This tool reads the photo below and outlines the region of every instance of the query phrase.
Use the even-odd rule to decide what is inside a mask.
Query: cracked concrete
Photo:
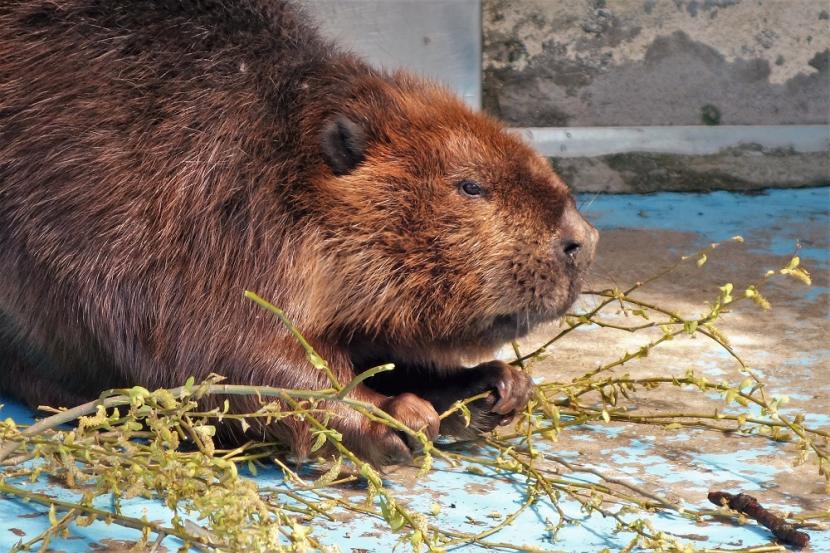
[[[760,279],[767,270],[780,268],[796,250],[813,277],[812,288],[790,278],[771,282],[764,293],[773,308],[766,312],[749,303],[733,308],[718,325],[741,357],[764,379],[772,396],[788,395],[787,409],[809,413],[807,420],[826,429],[830,424],[830,365],[827,338],[830,334],[830,266],[827,259],[830,248],[830,188],[821,188],[794,192],[779,190],[756,196],[720,192],[708,195],[664,194],[653,196],[600,196],[585,210],[603,229],[590,289],[620,288],[646,279],[684,254],[741,233],[745,243],[727,242],[711,253],[702,268],[691,262],[670,276],[644,288],[637,296],[687,316],[703,313],[724,282],[733,283],[737,291]],[[578,450],[585,461],[617,474],[621,473],[693,505],[709,489],[737,489],[756,494],[762,502],[787,510],[817,511],[829,508],[826,483],[813,465],[796,465],[797,450],[794,444],[777,444],[764,439],[721,435],[713,431],[644,427],[633,424],[616,424],[616,434],[606,430],[562,434],[558,447]],[[556,344],[535,374],[560,381],[575,377],[625,351],[633,351],[657,336],[592,327]],[[736,363],[718,347],[701,337],[684,336],[615,371],[634,375],[681,374],[690,367],[713,382],[742,380]],[[670,387],[637,391],[636,413],[730,411],[720,396]],[[542,331],[525,346],[526,350],[555,333],[555,328]],[[632,324],[631,318],[617,313],[617,324]]]

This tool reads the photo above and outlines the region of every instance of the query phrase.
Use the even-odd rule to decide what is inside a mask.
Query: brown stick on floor
[[[796,529],[780,517],[772,513],[758,503],[757,499],[752,496],[740,493],[735,495],[720,491],[713,491],[708,494],[709,501],[719,506],[727,505],[731,509],[739,512],[753,519],[770,530],[776,538],[785,544],[802,548],[807,546],[810,540],[809,535]]]

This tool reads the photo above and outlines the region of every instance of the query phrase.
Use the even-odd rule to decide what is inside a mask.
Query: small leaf
[[[324,445],[326,440],[326,436],[325,432],[321,431],[316,432],[316,437],[315,441],[311,447],[309,451],[313,453],[320,449]]]
[[[312,487],[324,487],[330,485],[335,480],[336,480],[340,473],[342,465],[342,457],[338,456],[332,466],[322,475],[315,481]]]
[[[403,527],[405,523],[405,519],[403,517],[395,508],[394,504],[390,503],[388,499],[384,496],[380,496],[380,505],[384,520],[386,520],[392,530],[396,531]]]
[[[650,320],[648,314],[645,309],[636,309],[631,311],[632,315],[638,316],[646,320]]]
[[[423,535],[421,530],[417,530],[413,532],[409,539],[410,545],[411,543],[413,553],[419,553],[421,550],[421,546],[423,543]]]
[[[730,295],[733,290],[733,286],[731,283],[727,283],[720,287],[722,293],[720,299],[721,303],[730,303],[734,298]]]
[[[216,430],[215,426],[211,425],[202,425],[194,427],[194,430],[200,434],[200,435],[213,437],[215,436]],[[139,424],[138,431],[141,427]]]
[[[800,267],[792,271],[791,275],[798,280],[809,286],[813,284],[812,283],[810,273],[806,270]]]

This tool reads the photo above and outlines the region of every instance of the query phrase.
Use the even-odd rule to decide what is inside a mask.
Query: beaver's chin
[[[522,310],[511,313],[500,314],[480,321],[468,328],[467,336],[460,338],[459,342],[468,342],[471,346],[494,347],[498,348],[505,343],[521,338],[527,335],[540,325],[556,320],[563,313],[558,310],[542,312]]]
[[[529,334],[541,325],[555,321],[565,314],[580,293],[580,283],[574,283],[565,293],[546,303],[490,315],[470,317],[461,328],[425,341],[421,340],[410,344],[403,340],[389,339],[379,336],[361,338],[353,336],[349,344],[350,354],[357,368],[366,368],[391,361],[404,366],[429,366],[435,368],[452,368],[489,360],[506,344]]]
[[[381,337],[369,339],[353,339],[349,344],[350,355],[356,368],[361,370],[384,363],[391,362],[403,367],[431,367],[435,369],[451,369],[463,366],[469,366],[492,359],[501,347],[528,334],[541,324],[552,321],[561,316],[561,312],[532,312],[523,310],[479,319],[468,324],[462,330],[426,341],[410,344],[388,340]]]
[[[416,349],[402,348],[397,351],[400,360],[407,364],[411,363],[431,366],[438,369],[472,365],[493,359],[504,345],[525,336],[542,324],[555,320],[563,314],[559,310],[544,312],[522,310],[511,313],[505,313],[476,320],[457,333],[445,336],[427,343]]]
[[[527,335],[540,325],[554,321],[564,315],[578,297],[581,289],[580,282],[575,281],[568,289],[564,296],[540,305],[536,305],[479,319],[468,327],[466,337],[473,345],[498,347],[510,341],[518,339]],[[461,342],[465,341],[463,337],[459,337]]]
[[[477,342],[496,346],[506,342],[524,337],[541,323],[551,320],[556,317],[541,316],[538,314],[525,311],[517,311],[519,312],[501,314],[487,320],[476,326],[481,329],[471,337]]]

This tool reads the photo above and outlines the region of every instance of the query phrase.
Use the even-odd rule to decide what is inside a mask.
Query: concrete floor
[[[830,429],[830,282],[830,188],[777,191],[751,196],[726,193],[583,197],[584,209],[602,231],[600,251],[589,288],[624,286],[648,277],[683,254],[738,234],[746,239],[744,244],[730,243],[718,249],[701,269],[693,264],[643,290],[640,298],[692,315],[704,311],[703,301],[716,297],[719,285],[732,281],[737,289],[786,262],[800,242],[800,256],[813,277],[812,288],[793,280],[772,284],[765,292],[774,309],[766,313],[748,304],[739,306],[719,325],[745,360],[767,381],[772,395],[788,394],[787,412],[804,411],[809,425]],[[830,510],[824,481],[813,464],[793,466],[794,446],[757,437],[729,436],[701,429],[672,430],[611,422],[570,428],[545,449],[562,457],[698,508],[707,507],[706,492],[712,489],[752,493],[767,507],[786,512]],[[477,533],[493,523],[492,512],[508,514],[524,501],[521,483],[504,477],[471,474],[437,463],[436,469],[415,486],[409,468],[391,472],[387,483],[413,509],[428,514],[434,501],[442,508],[431,520],[440,525]],[[554,551],[581,552],[624,548],[632,535],[614,532],[614,522],[596,515],[585,518],[574,501],[562,500],[561,507],[569,514],[583,519],[581,525],[565,527],[552,543],[544,521],[557,518],[554,507],[542,500],[490,540]],[[533,371],[542,380],[566,381],[649,341],[650,336],[589,327],[569,335]],[[625,365],[631,375],[682,374],[690,367],[714,381],[740,381],[735,362],[702,338],[683,337],[673,340],[644,359]],[[651,515],[655,527],[679,537],[699,549],[710,547],[738,548],[769,543],[769,534],[753,525],[737,526],[715,522],[697,524],[673,515]],[[341,551],[390,551],[399,537],[373,520],[346,517],[333,524],[315,527],[315,534],[325,542],[337,544]],[[724,406],[721,398],[667,387],[650,393],[638,392],[634,401],[641,411],[710,411]],[[0,502],[0,551],[17,541],[16,529],[31,537],[48,523],[41,509],[10,500]],[[52,544],[59,551],[87,551],[95,541],[111,552],[118,550],[118,540],[134,540],[136,534],[96,525],[82,530],[83,539]],[[830,531],[811,531],[812,551],[830,551]],[[158,506],[138,501],[128,508],[138,515],[160,513]],[[263,470],[256,479],[265,485],[282,485],[280,473]],[[555,327],[542,330],[523,344],[525,351],[559,330]],[[0,416],[28,417],[20,406],[6,405]],[[481,547],[465,546],[456,551],[481,551]],[[49,492],[64,493],[52,486]]]

